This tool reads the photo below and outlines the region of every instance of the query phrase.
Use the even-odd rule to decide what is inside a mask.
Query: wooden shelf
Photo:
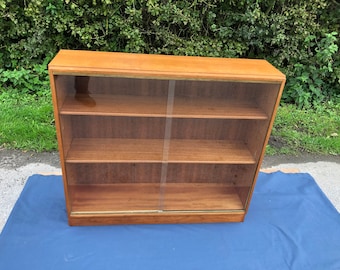
[[[61,110],[61,114],[68,115],[96,115],[119,116],[137,116],[141,117],[145,116],[154,117],[164,117],[166,114],[167,97],[154,97],[140,96],[118,95],[100,95],[98,94],[94,95],[78,95],[77,98],[74,96],[67,96]]]
[[[254,164],[255,160],[245,144],[239,141],[205,140],[170,140],[168,153],[164,153],[164,140],[150,139],[87,139],[75,138],[72,143],[66,158],[67,163],[135,163],[158,163],[166,161],[169,163],[185,163],[240,164]]]
[[[222,211],[243,210],[244,208],[236,190],[233,186],[227,184],[207,183],[166,183],[164,186],[164,196],[161,209],[169,211],[215,211],[219,210]]]
[[[120,95],[106,95],[93,94],[89,95],[67,96],[61,110],[61,114],[68,115],[95,115],[118,116],[153,117],[165,117],[167,112],[167,97]],[[175,97],[171,117],[178,118],[203,118],[226,119],[252,119],[265,120],[269,118],[262,110],[255,105],[248,102],[233,100],[229,100],[206,98],[193,98]]]
[[[71,214],[93,214],[100,213],[105,214],[143,212],[176,211],[225,211],[240,210],[244,209],[243,205],[234,187],[226,184],[204,183],[168,183],[163,186],[164,197],[160,197],[163,195],[160,191],[161,187],[159,183],[134,183],[120,184],[105,184],[77,185],[69,186],[72,207]]]
[[[191,98],[179,98],[175,97],[174,102],[174,107],[172,113],[173,117],[182,118],[202,118],[225,119],[250,119],[265,120],[269,117],[259,108],[254,104],[240,100],[231,99],[227,100],[223,99],[205,98],[197,98],[199,97]]]

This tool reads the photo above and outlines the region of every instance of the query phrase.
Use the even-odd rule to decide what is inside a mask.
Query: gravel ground
[[[60,174],[60,169],[59,156],[57,152],[44,153],[24,152],[16,150],[0,149],[0,233],[5,224],[9,215],[25,184],[28,177],[34,174]],[[312,175],[320,187],[340,213],[340,156],[326,156],[304,155],[298,156],[280,156],[266,157],[261,167],[273,170],[281,169],[279,170],[298,170],[301,172],[306,172]]]

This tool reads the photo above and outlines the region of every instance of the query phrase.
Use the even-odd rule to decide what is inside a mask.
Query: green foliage
[[[9,83],[25,91],[38,82],[27,82],[27,77],[32,79],[41,75],[33,75],[34,71],[34,67],[48,62],[61,48],[147,53],[225,57],[264,58],[287,74],[287,85],[283,98],[284,102],[296,104],[301,107],[314,106],[340,94],[339,83],[339,71],[340,55],[338,51],[339,43],[339,1],[307,0],[303,1],[293,0],[194,0],[190,1],[134,0],[25,0],[0,0],[0,65],[2,80],[6,77],[5,88]],[[7,70],[13,74],[6,74]]]
[[[287,75],[290,75],[291,77],[287,84],[283,97],[286,102],[296,103],[300,107],[307,107],[320,104],[328,99],[332,96],[340,94],[340,90],[339,86],[340,80],[340,59],[338,56],[338,45],[336,44],[337,38],[337,32],[333,32],[324,36],[319,42],[313,34],[305,40],[305,45],[309,52],[310,57],[302,60],[294,64],[292,70],[287,71]]]
[[[340,155],[340,100],[335,100],[324,103],[322,106],[318,105],[313,109],[300,108],[300,109],[293,105],[286,105],[279,107],[279,108],[272,132],[272,138],[267,153],[272,154],[280,153],[285,154],[295,154],[299,152],[306,152],[322,154]]]
[[[22,94],[40,95],[45,92],[49,89],[48,72],[47,74],[46,64],[41,65],[35,65],[30,69],[26,69],[22,67],[14,70],[8,70],[0,69],[0,82],[2,87],[0,89],[0,93],[5,91],[8,92],[19,92]]]

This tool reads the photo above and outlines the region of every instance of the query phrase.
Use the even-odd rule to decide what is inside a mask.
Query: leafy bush
[[[51,59],[60,48],[186,55],[225,57],[265,58],[287,74],[287,86],[283,98],[284,102],[294,103],[302,107],[317,103],[339,94],[339,72],[340,54],[338,53],[339,39],[336,32],[339,28],[339,1],[315,0],[300,1],[296,0],[197,0],[193,1],[131,0],[25,0],[0,0],[0,42],[1,46],[0,65],[8,87],[10,80],[4,72],[8,70],[24,73],[26,69],[33,72],[33,67]],[[13,86],[21,87],[24,83],[20,83],[13,78]],[[23,79],[33,74],[15,74]]]
[[[284,100],[290,102],[295,103],[300,107],[307,107],[319,104],[332,96],[340,94],[340,88],[335,86],[340,84],[340,61],[339,57],[336,57],[338,52],[338,47],[336,43],[337,39],[336,38],[337,32],[334,32],[327,34],[319,42],[313,34],[305,40],[305,45],[309,50],[310,57],[307,59],[302,59],[294,64],[292,69],[286,72],[290,75],[290,79],[287,84],[285,93],[283,95]]]
[[[0,93],[5,91],[10,92],[19,92],[22,94],[40,95],[49,89],[48,73],[46,67],[46,63],[41,65],[33,65],[31,69],[26,69],[22,67],[12,70],[8,70],[0,69],[0,82],[2,86],[0,89]]]

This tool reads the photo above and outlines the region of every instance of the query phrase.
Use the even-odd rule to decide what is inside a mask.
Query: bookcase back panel
[[[59,101],[62,102],[66,95],[87,94],[95,94],[118,95],[124,95],[157,96],[166,96],[168,88],[168,81],[166,80],[137,79],[127,78],[85,76],[60,75],[56,75],[55,80],[58,90]]]
[[[168,81],[166,80],[139,79],[133,78],[127,78],[105,77],[90,77],[88,85],[88,91],[94,94],[118,95],[149,96],[167,96],[168,86]]]
[[[93,183],[97,184],[130,183],[157,183],[161,182],[162,163],[75,163],[68,163],[66,166],[68,179],[70,184],[88,184]],[[253,173],[254,165],[237,165],[193,164],[168,164],[166,168],[166,174],[165,183],[221,183],[230,184],[236,186],[250,186],[252,183],[246,180]]]
[[[252,137],[256,134],[249,134],[248,123],[254,122],[258,130],[265,130],[268,124],[268,121],[245,120],[241,121],[235,120],[207,119],[172,119],[171,139],[196,139],[219,140],[229,140],[248,141],[247,137]]]
[[[252,174],[254,169],[254,165],[239,165],[233,164],[229,165],[213,164],[169,164],[167,168],[167,174],[166,183],[178,183],[182,182],[193,183],[221,183],[230,184],[236,186],[246,186],[251,184],[244,180],[246,179]]]
[[[151,118],[141,117],[137,118],[133,117],[111,117],[89,116],[63,116],[63,122],[70,122],[73,138],[117,138],[146,139],[164,139],[165,126],[166,118]]]
[[[67,175],[70,185],[81,184],[105,184],[128,183],[160,183],[161,176],[162,164],[160,163],[138,163],[140,164],[132,163],[68,163],[66,166]]]
[[[237,100],[250,101],[254,101],[255,97],[258,95],[257,91],[257,87],[258,83],[246,83],[222,81],[192,81],[180,80],[176,82],[176,97],[187,97],[191,98],[202,97],[209,98]]]

